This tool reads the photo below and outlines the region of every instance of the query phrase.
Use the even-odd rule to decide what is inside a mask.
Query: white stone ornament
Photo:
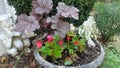
[[[33,32],[29,32],[25,31],[25,34],[24,34],[26,38],[32,37],[37,35]]]
[[[5,22],[1,22],[0,23],[0,33],[1,31],[0,36],[0,40],[2,41],[6,48],[11,48],[11,43],[12,45],[11,41],[12,43],[12,35],[13,35],[11,31],[8,27],[4,26],[5,23],[7,24],[5,25],[9,25]],[[6,45],[6,43],[7,43],[7,44]]]
[[[1,5],[0,10],[0,15],[4,14],[6,12],[4,2],[3,0],[0,0],[0,7]]]
[[[29,46],[30,44],[29,40],[25,40],[25,38],[24,38],[21,37],[21,33],[14,31],[15,29],[15,25],[17,16],[14,14],[16,13],[15,8],[12,7],[8,5],[7,0],[0,0],[0,56],[4,55],[5,54],[12,54],[10,55],[14,56],[18,54],[18,50],[22,50],[24,46],[25,43],[25,46]],[[23,38],[24,40],[24,41],[23,43]]]
[[[74,32],[75,30],[75,28],[73,24],[70,24],[70,31]]]
[[[0,39],[0,56],[1,56],[7,53],[6,48]]]
[[[15,48],[10,48],[12,49],[7,49],[7,53],[12,55],[13,56],[17,55],[18,53],[17,49]]]
[[[92,38],[89,38],[87,43],[90,48],[93,47],[94,48],[95,47],[95,43],[90,39]]]
[[[13,40],[13,44],[18,50],[22,50],[23,49],[23,45],[24,45],[22,41],[20,40],[22,39],[17,38]]]
[[[25,46],[29,47],[30,45],[30,40],[29,39],[25,39],[23,40],[24,46]]]
[[[94,18],[93,20],[93,16],[90,16],[78,29],[78,34],[81,36],[85,37],[88,42],[87,42],[89,45],[89,47],[95,47],[95,43],[92,41],[91,37],[94,32],[95,32],[93,26],[95,23]]]

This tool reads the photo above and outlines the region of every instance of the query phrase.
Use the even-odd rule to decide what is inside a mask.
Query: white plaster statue
[[[14,30],[15,26],[15,22],[17,17],[15,14],[15,9],[7,4],[7,0],[0,0],[0,56],[1,56],[5,54],[11,54],[12,56],[16,56],[14,55],[18,54],[18,50],[22,50],[24,46],[29,46],[30,45],[30,41],[28,39],[24,38],[22,38],[20,33],[19,32],[15,32]]]
[[[76,32],[76,30],[81,37],[85,37],[87,41],[87,44],[89,44],[89,47],[95,47],[95,43],[92,41],[91,37],[95,37],[96,40],[96,34],[98,31],[98,29],[96,27],[95,21],[93,17],[94,16],[89,16],[87,20],[85,21],[84,22],[82,25],[77,28],[72,25],[74,24],[70,24],[70,30],[74,32]]]
[[[87,40],[90,48],[91,47],[95,47],[95,43],[92,41],[91,36],[94,36],[92,35],[96,36],[94,35],[97,29],[95,26],[96,26],[95,23],[95,19],[94,21],[93,16],[89,16],[87,20],[78,28],[78,33],[82,36],[84,36]]]

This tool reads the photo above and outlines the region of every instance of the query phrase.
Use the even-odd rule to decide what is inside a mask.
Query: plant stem
[[[17,68],[17,66],[19,63],[20,59],[17,59],[15,65],[14,64],[13,68]],[[24,49],[20,54],[20,58],[24,53],[26,48],[24,48]]]

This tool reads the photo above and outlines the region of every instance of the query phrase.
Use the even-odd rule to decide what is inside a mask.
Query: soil
[[[18,65],[16,65],[16,68],[41,68],[41,67],[37,62],[34,57],[33,52],[32,52],[22,55],[21,59],[17,62],[16,63],[17,59],[16,58],[9,55],[5,55],[1,57],[0,58],[0,68],[14,68],[15,64],[18,63]]]
[[[93,48],[86,47],[86,50],[83,52],[82,53],[76,52],[77,55],[78,56],[73,59],[75,60],[72,65],[68,65],[71,66],[76,66],[85,64],[89,63],[97,58],[100,54],[100,46],[96,45],[96,46],[97,47]],[[61,59],[56,59],[56,61],[55,62],[51,62],[50,57],[47,58],[47,62],[48,61],[52,63],[59,65],[64,65],[64,61],[66,57],[68,57],[69,54],[68,53],[66,49],[65,51],[64,49],[63,54]]]

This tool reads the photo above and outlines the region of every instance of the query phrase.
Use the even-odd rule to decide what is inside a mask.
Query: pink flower
[[[61,39],[59,42],[59,45],[63,45],[63,41]]]
[[[51,36],[53,35],[49,35],[47,36],[48,42],[51,42],[55,39]]]
[[[36,41],[37,48],[41,48],[42,46],[42,42],[39,40]]]
[[[64,42],[61,40],[60,39],[59,44],[63,49],[65,47],[62,46]]]

